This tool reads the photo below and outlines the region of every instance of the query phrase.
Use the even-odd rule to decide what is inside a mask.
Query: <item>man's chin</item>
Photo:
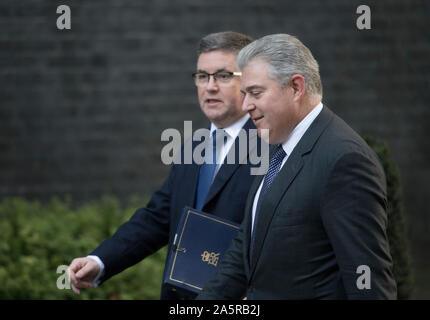
[[[227,118],[225,115],[217,113],[205,113],[206,117],[208,118],[210,122],[214,124],[218,127],[220,127],[220,126],[224,127],[224,123],[225,123]]]
[[[270,143],[270,138],[269,129],[265,128],[263,128],[257,127],[257,132],[258,136],[262,139],[267,143]]]
[[[219,128],[223,128],[227,127],[235,122],[247,113],[241,114],[228,109],[222,108],[212,109],[204,108],[203,112],[207,118]]]

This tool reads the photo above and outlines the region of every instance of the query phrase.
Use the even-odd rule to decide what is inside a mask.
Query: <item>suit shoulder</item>
[[[320,156],[320,158],[327,167],[333,167],[340,159],[344,159],[348,155],[354,157],[357,159],[363,159],[377,166],[382,169],[379,158],[369,145],[365,142],[363,138],[342,119],[333,113],[333,117],[321,135],[318,142],[315,146],[316,150]]]
[[[368,144],[364,140],[357,132],[342,119],[334,114],[332,120],[323,133],[321,137],[323,143],[329,152],[332,154],[339,156],[350,153],[359,153],[366,157],[374,158],[375,154]]]

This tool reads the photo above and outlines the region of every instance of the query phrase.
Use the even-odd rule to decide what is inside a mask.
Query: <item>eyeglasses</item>
[[[213,76],[214,80],[215,81],[220,85],[226,85],[230,83],[234,76],[240,76],[243,74],[240,72],[219,71],[211,74],[206,72],[198,72],[191,74],[194,79],[196,86],[200,87],[204,87],[205,86],[209,83],[210,77],[211,76]]]

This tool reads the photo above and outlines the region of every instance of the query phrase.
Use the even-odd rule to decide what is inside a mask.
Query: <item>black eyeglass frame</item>
[[[210,76],[213,76],[215,82],[216,81],[218,80],[217,76],[221,74],[228,74],[231,76],[240,76],[243,74],[240,72],[234,72],[222,70],[223,71],[218,71],[214,73],[209,73],[201,71],[199,72],[192,73],[192,76],[195,81],[198,81],[196,77],[199,74],[204,74],[208,76],[207,81],[208,84],[210,80]],[[231,80],[231,77],[230,79],[227,80]]]

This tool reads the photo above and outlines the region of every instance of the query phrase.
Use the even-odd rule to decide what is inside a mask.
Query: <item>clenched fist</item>
[[[80,294],[80,289],[93,287],[93,282],[96,278],[100,270],[99,264],[93,259],[86,257],[74,259],[70,265],[67,270],[72,289],[75,293]]]

